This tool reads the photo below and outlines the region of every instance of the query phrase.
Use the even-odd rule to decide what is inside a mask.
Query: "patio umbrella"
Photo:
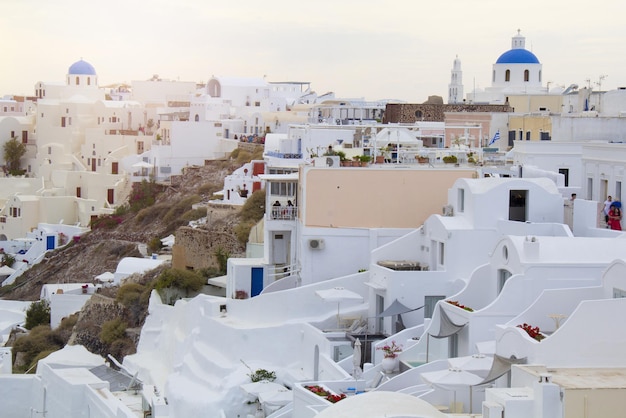
[[[96,279],[102,282],[112,282],[114,279],[114,274],[110,272],[105,272],[95,277],[95,279]]]
[[[615,201],[613,202],[612,202],[610,206],[614,206],[618,208],[622,208],[620,207],[622,206],[620,201]]]
[[[362,301],[363,297],[357,293],[349,290],[342,287],[335,287],[330,289],[318,290],[315,293],[325,301],[330,302],[337,302],[337,326],[339,326],[339,322],[340,306],[341,302],[352,301]]]
[[[493,357],[482,354],[473,354],[475,355],[452,358],[448,358],[448,362],[451,367],[476,374],[482,378],[486,377],[491,369],[493,362]]]
[[[143,161],[139,161],[139,162],[133,164],[132,167],[137,168],[152,168],[153,166],[153,165],[147,162]]]
[[[434,387],[453,391],[454,395],[454,405],[456,405],[456,391],[459,389],[468,388],[471,390],[471,386],[481,383],[483,379],[475,374],[455,368],[450,368],[432,372],[426,372],[421,374],[422,379],[428,384]],[[471,397],[471,391],[470,392],[470,399]]]
[[[353,359],[353,376],[355,380],[359,378],[361,373],[361,343],[359,339],[357,338],[354,344]]]

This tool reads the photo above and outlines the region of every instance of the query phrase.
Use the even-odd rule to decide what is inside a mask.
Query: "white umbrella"
[[[362,301],[363,297],[357,293],[349,290],[342,287],[335,287],[330,289],[318,290],[315,293],[324,300],[328,302],[337,302],[337,326],[339,326],[339,320],[340,306],[341,302],[350,301]]]
[[[132,167],[137,168],[152,168],[153,166],[153,165],[147,162],[143,161],[139,161],[139,162],[133,164]]]
[[[0,267],[0,276],[6,275],[7,276],[13,274],[16,270],[8,266],[5,265]]]
[[[470,372],[484,378],[487,376],[493,364],[493,357],[487,356],[483,354],[473,354],[475,355],[461,357],[451,358],[448,359],[449,365],[453,368],[459,369]]]
[[[95,279],[96,279],[102,282],[112,282],[114,279],[114,274],[110,272],[105,272],[95,277]]]
[[[353,376],[355,380],[359,378],[361,373],[361,343],[359,339],[357,338],[354,344],[353,359]]]
[[[484,380],[479,376],[475,374],[455,368],[450,368],[442,370],[422,373],[421,376],[426,383],[434,387],[453,391],[454,395],[454,403],[456,406],[456,390],[467,387],[470,388],[470,401],[471,399],[471,386],[481,383]]]

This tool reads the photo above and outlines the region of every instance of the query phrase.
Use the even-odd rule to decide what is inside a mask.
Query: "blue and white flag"
[[[500,135],[499,130],[498,130],[490,141],[488,145],[489,146],[490,146],[498,140],[500,139]]]

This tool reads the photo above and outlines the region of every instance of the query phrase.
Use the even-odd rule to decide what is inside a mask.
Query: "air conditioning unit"
[[[445,205],[444,207],[443,205],[442,212],[443,216],[453,216],[453,206],[451,205]]]
[[[326,159],[326,166],[329,167],[339,167],[340,165],[340,160],[339,156],[327,156]]]
[[[310,250],[311,249],[316,250],[323,249],[325,245],[324,240],[325,239],[310,239],[308,242]]]

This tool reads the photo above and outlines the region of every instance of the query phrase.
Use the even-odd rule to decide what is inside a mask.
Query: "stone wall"
[[[179,269],[191,269],[196,270],[211,267],[215,268],[219,267],[215,253],[220,246],[232,256],[241,256],[241,245],[232,232],[233,224],[238,221],[233,217],[240,209],[229,205],[209,205],[207,211],[207,225],[201,228],[181,227],[175,232],[175,244],[172,248],[172,267]]]
[[[478,112],[497,113],[501,112],[506,113],[514,111],[509,105],[496,105],[442,104],[387,104],[383,123],[414,123],[418,121],[441,122],[445,121],[445,113],[450,112]]]

